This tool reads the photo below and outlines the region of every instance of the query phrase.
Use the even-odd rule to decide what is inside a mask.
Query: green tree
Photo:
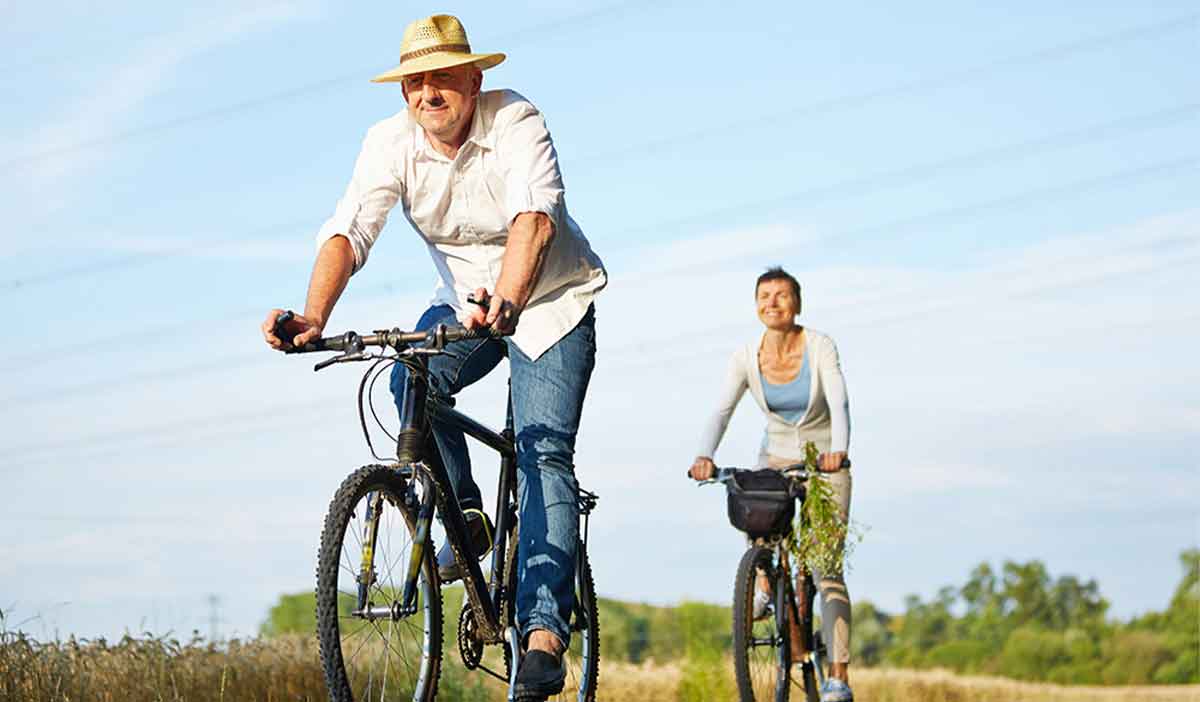
[[[851,641],[851,658],[863,665],[874,666],[882,662],[888,649],[892,646],[894,635],[890,629],[892,617],[879,609],[871,602],[863,600],[854,602],[853,607],[853,635]]]
[[[724,657],[729,648],[728,636],[731,618],[726,608],[698,603],[682,603],[677,609],[677,615],[686,643],[686,650],[679,690],[679,702],[707,702],[711,700],[735,699],[738,695]]]
[[[316,631],[315,608],[315,595],[311,592],[279,596],[279,601],[268,611],[267,618],[260,627],[260,635],[267,637],[277,636],[288,633],[296,633],[312,635]]]
[[[1045,566],[1042,562],[1035,560],[1024,564],[1005,562],[1003,566],[1002,585],[1000,592],[1004,612],[1009,618],[1015,628],[1031,622],[1036,623],[1046,622],[1052,617],[1052,610],[1049,593],[1050,577]]]
[[[1200,549],[1192,548],[1179,555],[1184,574],[1165,612],[1148,614],[1130,623],[1130,630],[1146,631],[1162,634],[1171,655],[1153,673],[1153,682],[1178,684],[1191,683],[1200,683]]]

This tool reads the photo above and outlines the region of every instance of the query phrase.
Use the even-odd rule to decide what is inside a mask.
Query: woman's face
[[[790,329],[799,310],[799,301],[794,294],[792,286],[788,280],[767,280],[758,286],[756,292],[756,306],[759,319],[768,329]]]

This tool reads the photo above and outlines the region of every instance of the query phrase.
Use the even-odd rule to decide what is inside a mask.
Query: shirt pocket
[[[476,187],[472,188],[472,196],[474,207],[471,214],[476,233],[482,242],[493,242],[507,237],[509,226],[503,207],[505,188],[503,175],[484,161],[481,168],[482,172],[474,183]]]

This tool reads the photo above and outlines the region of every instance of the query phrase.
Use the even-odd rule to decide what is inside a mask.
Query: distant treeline
[[[1108,605],[1094,580],[1083,582],[1071,575],[1051,578],[1042,562],[1005,563],[997,573],[986,562],[973,569],[963,587],[945,587],[930,601],[909,597],[904,616],[890,616],[866,604],[855,609],[854,636],[859,660],[870,665],[883,663],[912,668],[944,667],[960,672],[997,674],[1018,679],[1073,684],[1200,683],[1200,550],[1191,549],[1180,555],[1184,573],[1165,611],[1147,614],[1124,623],[1106,619]]]
[[[1191,549],[1181,555],[1184,574],[1166,610],[1123,622],[1106,619],[1108,605],[1094,580],[1085,582],[1067,574],[1053,579],[1042,562],[1004,563],[997,572],[986,562],[974,568],[962,587],[944,587],[930,602],[909,596],[904,615],[890,615],[861,599],[854,606],[853,659],[859,665],[917,668],[945,667],[958,672],[994,674],[1025,680],[1075,684],[1200,683],[1200,550]],[[730,648],[731,615],[729,607],[697,603],[666,607],[600,599],[601,651],[605,661],[698,661],[722,654]],[[284,596],[271,611],[262,630],[263,635],[314,631],[312,594]],[[445,597],[446,642],[452,641],[462,591],[447,587]]]

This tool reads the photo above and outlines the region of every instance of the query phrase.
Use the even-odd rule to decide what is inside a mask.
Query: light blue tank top
[[[760,371],[760,376],[764,392],[764,398],[769,409],[791,423],[796,423],[807,411],[811,389],[811,373],[808,360],[807,350],[803,359],[801,368],[795,379],[789,383],[777,385],[767,381]]]

